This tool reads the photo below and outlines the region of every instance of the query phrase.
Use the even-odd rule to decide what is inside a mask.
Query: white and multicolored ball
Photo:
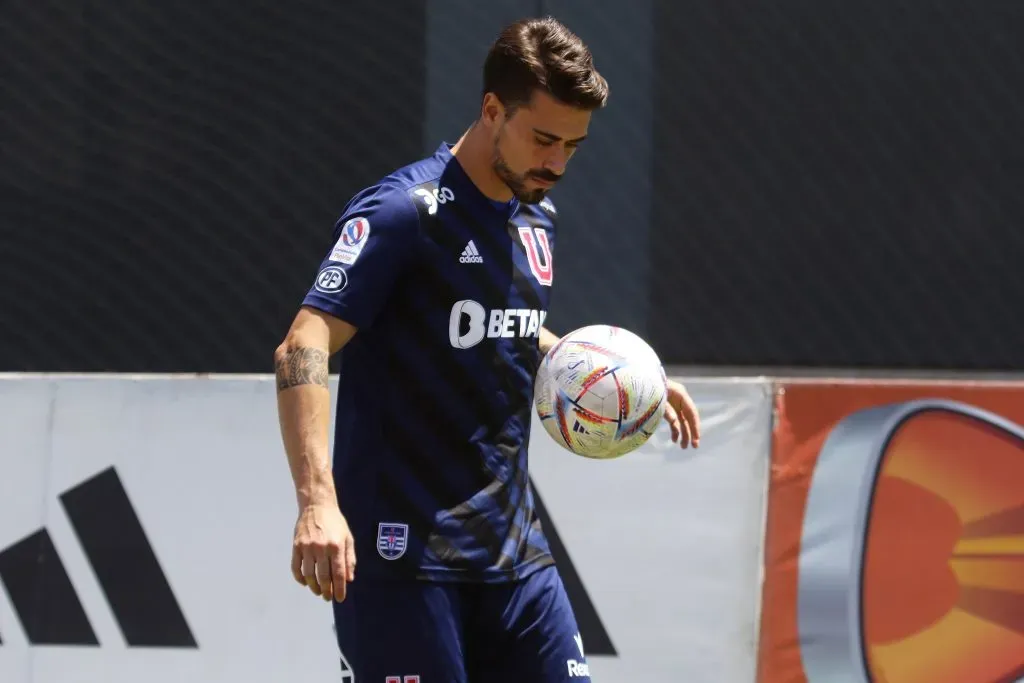
[[[590,325],[566,334],[543,358],[537,374],[535,390],[535,408],[545,430],[559,445],[580,456],[598,459],[617,458],[637,449],[651,437],[662,420],[667,399],[667,380],[661,362],[654,350],[639,336],[625,329],[608,325]]]

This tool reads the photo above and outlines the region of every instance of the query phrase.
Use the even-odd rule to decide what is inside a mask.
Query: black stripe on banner
[[[549,514],[536,488],[531,481],[530,485],[533,492],[535,507],[540,518],[553,556],[574,613],[582,639],[586,646],[588,655],[608,655],[615,656],[617,653],[591,599],[564,546]]]
[[[60,499],[124,636],[128,646],[196,648],[197,644],[118,476],[112,467],[60,495]]]
[[[33,645],[65,645],[96,646],[99,642],[48,533],[44,528],[0,552],[0,576],[29,641]]]

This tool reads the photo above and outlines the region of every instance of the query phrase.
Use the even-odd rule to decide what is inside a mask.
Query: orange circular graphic
[[[1019,428],[971,411],[929,410],[910,415],[895,429],[882,451],[868,514],[861,580],[862,637],[866,667],[872,683],[1014,683],[1024,678],[1024,449]]]

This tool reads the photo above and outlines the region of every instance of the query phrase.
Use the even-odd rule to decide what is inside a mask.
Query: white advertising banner
[[[279,434],[272,377],[165,378],[110,376],[78,377],[0,377],[0,681],[7,683],[264,682],[292,680],[356,683],[339,665],[329,606],[294,584],[290,574],[290,539],[297,509]],[[642,450],[612,462],[587,461],[562,450],[537,425],[532,446],[531,470],[565,579],[579,617],[594,683],[752,681],[766,472],[770,442],[771,402],[769,382],[697,380],[687,382],[701,410],[705,433],[700,450],[684,451],[669,443],[666,426]]]

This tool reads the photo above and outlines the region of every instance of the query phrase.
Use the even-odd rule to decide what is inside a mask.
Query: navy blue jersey
[[[527,456],[535,375],[541,357],[537,339],[547,311],[552,277],[555,210],[549,199],[538,205],[496,202],[481,194],[444,143],[434,155],[398,170],[353,197],[336,224],[332,245],[303,303],[353,324],[359,331],[342,351],[334,442],[334,468],[339,504],[355,536],[359,576],[413,576],[426,579],[495,582],[517,579],[552,562],[528,482]]]

